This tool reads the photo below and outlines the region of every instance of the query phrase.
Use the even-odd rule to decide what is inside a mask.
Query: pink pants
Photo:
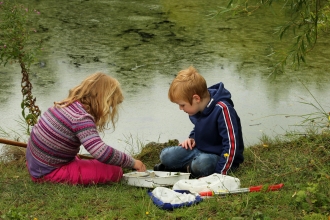
[[[74,184],[72,185],[80,184],[85,185],[103,183],[114,182],[118,182],[122,178],[123,174],[122,168],[118,166],[106,164],[100,162],[94,159],[88,160],[84,160],[76,157],[74,161],[57,169],[46,175],[41,178],[37,178],[31,177],[34,182],[44,182],[63,183]]]

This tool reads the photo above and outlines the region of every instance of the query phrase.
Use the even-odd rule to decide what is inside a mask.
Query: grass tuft
[[[167,147],[174,146],[178,146],[179,142],[177,139],[173,139],[175,140],[169,140],[168,142],[162,143],[151,142],[147,144],[142,148],[141,152],[134,156],[135,158],[143,161],[148,168],[152,169],[154,165],[160,162],[159,157],[160,154],[163,149]]]

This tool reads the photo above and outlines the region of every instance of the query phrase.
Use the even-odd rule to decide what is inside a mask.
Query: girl
[[[118,182],[121,178],[123,174],[122,167],[134,168],[138,171],[146,171],[145,165],[140,161],[134,159],[130,156],[111,147],[103,142],[99,135],[98,131],[104,131],[110,121],[114,129],[117,121],[118,113],[118,105],[123,101],[123,97],[119,82],[115,79],[103,73],[97,72],[86,78],[81,84],[70,90],[68,97],[60,102],[55,102],[53,107],[50,107],[41,117],[38,122],[33,128],[29,139],[26,153],[27,165],[30,174],[33,181],[38,182],[42,182],[47,181],[59,183],[80,184],[84,185],[111,182]],[[76,156],[80,149],[80,145],[84,145],[85,149],[96,159],[88,160],[84,160],[80,159]]]

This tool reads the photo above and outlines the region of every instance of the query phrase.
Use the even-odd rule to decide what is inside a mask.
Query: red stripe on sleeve
[[[226,124],[229,141],[229,153],[228,151],[229,157],[228,155],[227,161],[222,171],[222,174],[226,175],[228,171],[232,164],[233,160],[235,154],[236,142],[234,131],[234,130],[229,112],[228,108],[226,104],[222,102],[218,102],[223,111],[224,120]]]

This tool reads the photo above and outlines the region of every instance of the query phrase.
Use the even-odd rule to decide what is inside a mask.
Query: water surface
[[[153,1],[149,0],[137,1],[104,1],[100,0],[88,1],[20,1],[40,11],[36,36],[43,39],[44,52],[32,67],[31,80],[34,86],[33,92],[39,106],[43,112],[56,101],[66,98],[69,89],[77,85],[87,76],[96,71],[102,71],[118,79],[124,92],[125,99],[120,110],[119,120],[115,131],[105,131],[104,138],[108,144],[126,152],[138,151],[138,144],[153,141],[165,142],[169,139],[178,139],[182,141],[189,135],[192,125],[185,113],[179,110],[178,106],[170,102],[167,97],[169,85],[177,72],[192,65],[196,67],[210,86],[221,81],[231,93],[237,111],[242,121],[244,140],[247,145],[256,144],[263,133],[274,137],[296,127],[291,126],[301,122],[301,118],[291,116],[311,113],[317,111],[311,107],[300,102],[315,102],[309,91],[313,94],[326,110],[330,108],[326,99],[330,94],[328,87],[329,81],[329,49],[329,44],[321,41],[312,53],[307,65],[298,71],[289,71],[273,80],[268,77],[273,58],[267,56],[275,46],[284,47],[273,34],[275,27],[284,20],[280,13],[276,17],[266,10],[249,17],[239,16],[232,18],[228,16],[212,18],[208,15],[220,6],[218,1],[179,1],[165,0]],[[7,129],[20,130],[16,121],[19,117],[21,97],[20,90],[20,71],[16,65],[9,65],[5,68],[1,67],[0,110],[3,116],[0,126]],[[308,90],[302,86],[301,81],[307,86]]]

